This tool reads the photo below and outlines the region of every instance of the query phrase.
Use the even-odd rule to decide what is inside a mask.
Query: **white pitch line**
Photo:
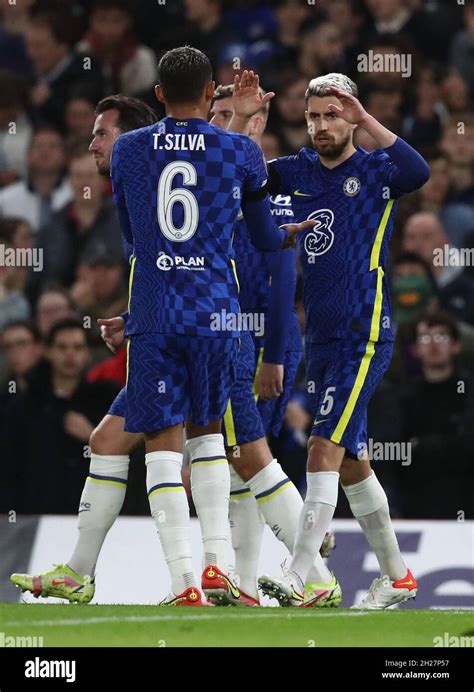
[[[98,624],[114,622],[152,622],[173,621],[177,622],[188,621],[217,620],[223,620],[221,616],[210,614],[191,614],[177,617],[173,615],[137,616],[112,616],[96,617],[80,619],[59,619],[30,621],[27,627],[66,625],[74,626],[81,625]],[[288,613],[288,614],[270,613],[266,615],[254,613],[250,613],[243,618],[237,613],[228,613],[226,618],[246,620],[251,619],[267,619],[276,617],[285,619],[289,619],[305,617],[358,617],[371,614],[365,611],[361,612],[340,612],[336,613],[322,612],[317,612],[306,615]],[[1,624],[5,627],[24,627],[26,623],[10,622],[6,622]]]

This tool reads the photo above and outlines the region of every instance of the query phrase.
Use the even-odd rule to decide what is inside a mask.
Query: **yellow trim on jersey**
[[[240,294],[240,285],[237,272],[236,263],[234,259],[231,259],[232,268],[233,270],[237,286],[238,291]]]
[[[228,447],[232,447],[237,444],[235,431],[235,427],[233,415],[232,408],[231,400],[229,399],[226,410],[224,416],[224,422],[226,435],[227,445]]]
[[[134,274],[136,261],[135,255],[132,259],[132,260],[129,279],[129,293],[128,308],[129,313],[130,311],[132,293],[132,290]]]
[[[255,400],[257,400],[259,395],[258,388],[258,377],[260,368],[263,361],[264,349],[262,346],[259,350],[259,351],[256,368],[253,385],[253,389]]]
[[[126,487],[128,482],[124,481],[123,482],[106,480],[93,478],[89,476],[88,475],[87,480],[94,483],[102,484],[114,486],[121,488]]]
[[[215,465],[224,463],[228,464],[227,458],[222,458],[213,460],[205,461],[193,461],[192,463],[192,467],[197,467]]]
[[[386,228],[392,209],[395,200],[390,199],[387,204],[385,209],[377,231],[374,244],[371,253],[369,270],[374,270],[378,267],[382,242]]]
[[[127,338],[126,355],[126,381],[125,385],[127,388],[129,373],[130,351],[130,347],[131,341],[130,337]]]

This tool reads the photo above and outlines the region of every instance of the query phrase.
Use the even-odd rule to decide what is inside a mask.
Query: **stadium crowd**
[[[0,0],[0,459],[3,482],[0,489],[0,512],[75,513],[87,472],[89,436],[125,380],[125,348],[110,358],[95,319],[116,316],[127,308],[128,267],[123,255],[121,234],[109,182],[98,174],[89,146],[98,100],[118,92],[144,99],[162,117],[162,108],[154,96],[157,61],[166,50],[186,43],[206,51],[213,63],[216,84],[228,84],[245,67],[259,71],[264,89],[276,92],[262,146],[268,160],[310,146],[304,114],[304,93],[311,78],[330,72],[344,72],[357,82],[362,102],[370,113],[416,148],[430,162],[431,177],[421,190],[402,198],[392,241],[390,281],[397,340],[392,365],[369,407],[369,430],[374,468],[388,494],[394,518],[455,518],[458,510],[469,511],[474,455],[474,139],[474,5],[466,3],[413,0],[277,0],[266,3],[249,0],[191,0],[154,2],[147,0],[15,0]],[[306,443],[311,425],[303,364],[281,434],[270,442],[287,473],[304,494]],[[124,513],[148,514],[142,449],[135,450]],[[20,250],[31,250],[33,266],[11,266],[8,257]],[[376,145],[361,131],[355,143],[370,151]],[[299,286],[295,297],[304,338],[304,317]],[[350,516],[343,497],[335,516]],[[403,56],[398,69],[393,69],[395,56]]]

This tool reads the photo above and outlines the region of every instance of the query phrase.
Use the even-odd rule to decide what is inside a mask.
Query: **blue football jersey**
[[[305,339],[310,342],[323,343],[336,339],[348,339],[380,341],[392,341],[394,337],[391,321],[391,308],[388,282],[385,273],[397,199],[402,192],[392,183],[400,172],[382,148],[369,153],[359,147],[352,156],[333,169],[326,168],[315,151],[305,148],[295,155],[268,161],[270,192],[291,195],[295,223],[313,218],[317,225],[298,235],[297,241],[303,282],[303,296],[306,319]]]
[[[265,185],[267,174],[263,156],[258,146],[246,137],[215,128],[202,119],[179,120],[167,117],[154,125],[123,134],[115,143],[112,155],[111,173],[114,195],[125,240],[133,244],[134,257],[131,270],[129,312],[126,335],[145,333],[182,334],[198,336],[239,336],[238,323],[231,317],[239,314],[238,291],[233,262],[232,238],[243,195],[257,191]]]
[[[240,212],[236,226],[233,243],[237,272],[240,286],[239,301],[243,313],[266,312],[268,307],[268,299],[270,272],[267,260],[267,253],[258,250],[251,242],[247,226],[242,214]],[[279,225],[293,222],[293,213],[290,196],[278,194],[270,197],[271,212],[275,222]]]

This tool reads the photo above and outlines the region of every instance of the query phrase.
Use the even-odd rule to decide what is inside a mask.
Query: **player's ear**
[[[158,101],[162,103],[166,102],[165,101],[162,88],[160,84],[159,84],[155,86],[155,95]]]
[[[205,95],[207,101],[208,101],[212,100],[214,94],[215,88],[215,81],[212,81],[206,84]]]

